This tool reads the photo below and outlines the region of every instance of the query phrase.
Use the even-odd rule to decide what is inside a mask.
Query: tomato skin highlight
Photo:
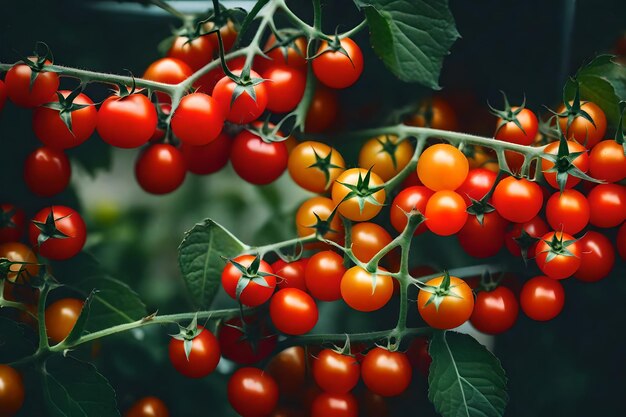
[[[488,334],[499,334],[508,330],[513,326],[517,319],[519,311],[519,304],[514,294],[510,289],[501,286],[491,291],[482,291],[477,293],[474,308],[470,320],[471,324],[480,332]]]
[[[311,408],[311,417],[358,417],[358,403],[352,394],[346,393],[341,394],[325,392],[322,392],[314,398]]]
[[[390,211],[391,223],[398,233],[402,232],[408,223],[408,219],[405,213],[409,212],[413,209],[415,209],[424,215],[428,201],[435,192],[424,186],[417,185],[406,188],[397,195],[392,202]],[[423,221],[417,228],[414,233],[415,237],[427,230],[427,225]]]
[[[587,198],[590,208],[590,218],[589,223],[597,227],[604,228],[616,227],[626,220],[626,187],[616,184],[599,184],[588,193]]]
[[[527,281],[523,287],[520,296],[520,305],[524,313],[530,318],[537,321],[547,321],[556,317],[562,310],[564,305],[565,297],[564,289],[559,281],[543,276],[537,276]]]
[[[245,289],[240,294],[239,302],[245,306],[254,307],[262,304],[269,300],[273,293],[276,285],[276,278],[272,275],[264,276],[267,286],[263,286],[254,282],[249,282]],[[242,275],[241,271],[229,261],[222,272],[221,279],[222,285],[227,294],[232,298],[236,300],[236,292],[237,284]],[[253,255],[241,255],[232,260],[247,268],[251,265],[255,258]],[[258,271],[270,274],[274,272],[269,264],[261,259],[259,266]]]
[[[23,406],[25,396],[25,392],[21,374],[16,370],[10,366],[4,364],[0,364],[0,415],[10,417],[16,414]]]
[[[578,169],[584,173],[588,172],[589,166],[589,157],[586,148],[578,143],[571,141],[567,141],[568,148],[570,153],[575,153],[582,152],[579,156],[574,159],[573,163]],[[554,167],[554,162],[546,159],[541,159],[541,167],[545,179],[553,188],[558,189],[560,188],[557,182],[557,172],[546,172]],[[543,152],[547,154],[558,155],[559,141],[555,141],[547,145]],[[569,174],[564,188],[569,189],[580,183],[581,179]]]
[[[613,268],[615,261],[615,251],[611,242],[607,237],[602,234],[595,231],[589,231],[577,241],[581,248],[581,262],[580,266],[574,275],[576,279],[586,282],[596,282],[608,276]]]
[[[582,116],[576,116],[568,127],[568,117],[559,117],[558,121],[561,130],[568,139],[572,139],[581,144],[584,144],[587,149],[591,149],[603,138],[606,131],[607,123],[606,117],[602,109],[592,102],[581,102],[581,110],[585,111],[591,117],[595,124],[593,124]],[[563,113],[566,107],[562,104],[556,113]],[[574,103],[570,102],[570,105]]]
[[[261,417],[268,416],[274,409],[278,402],[278,387],[273,378],[258,368],[247,367],[238,369],[230,378],[227,386],[228,400],[235,411],[245,417]]]
[[[36,195],[42,197],[49,197],[61,193],[68,186],[71,176],[71,166],[68,158],[63,151],[48,147],[40,147],[31,153],[27,158],[24,164],[24,180],[28,188]]]
[[[626,155],[624,155],[624,147],[613,140],[608,139],[600,142],[594,146],[589,155],[589,171],[592,177],[598,179],[611,183],[620,181],[626,178]]]
[[[246,130],[244,130],[237,135],[233,142],[231,154],[231,162],[234,169],[241,178],[253,184],[260,185],[268,184],[278,179],[287,168],[289,156],[284,142],[276,142],[268,143],[264,141],[258,136]]]
[[[457,148],[449,144],[437,144],[429,147],[423,152],[418,161],[417,168],[418,177],[423,184],[434,191],[447,190],[454,191],[463,184],[467,177],[469,170],[469,162],[463,153]]]
[[[312,67],[315,75],[320,82],[328,87],[336,89],[341,89],[346,88],[354,84],[359,78],[363,70],[363,56],[360,48],[351,38],[344,38],[340,40],[341,46],[347,54],[347,56],[338,51],[327,50],[329,44],[325,41],[322,42],[317,52],[318,56],[313,59]]]
[[[84,304],[82,300],[71,298],[65,298],[57,301],[48,306],[45,310],[45,323],[47,334],[50,340],[56,344],[65,339],[70,333],[77,321],[82,310]]]
[[[291,178],[301,187],[309,191],[316,193],[323,193],[329,189],[337,178],[345,169],[345,161],[339,152],[335,149],[321,142],[306,141],[299,144],[289,153],[288,168]],[[317,162],[317,157],[322,158],[327,158],[330,154],[330,164],[337,167],[328,167],[328,180],[324,171],[318,167],[312,166]]]
[[[412,368],[406,355],[401,352],[392,352],[380,347],[375,347],[366,354],[361,366],[361,373],[363,381],[369,390],[376,394],[386,397],[401,395],[408,387],[412,378]]]
[[[567,189],[561,193],[557,191],[548,199],[546,206],[546,217],[552,229],[562,231],[571,235],[574,235],[583,230],[589,222],[590,214],[590,209],[588,201],[583,194],[575,190]]]
[[[318,310],[314,300],[311,296],[304,292],[295,288],[286,288],[277,292],[272,298],[270,304],[270,315],[273,323],[276,328],[283,333],[290,335],[301,335],[307,333],[315,327],[318,319]]]
[[[223,126],[224,117],[222,110],[218,104],[211,96],[201,93],[193,93],[183,97],[171,120],[172,131],[184,144],[196,146],[205,145],[213,141],[219,136]]]
[[[543,194],[539,185],[526,179],[517,179],[513,177],[508,177],[501,180],[496,187],[492,197],[493,205],[498,212],[504,219],[517,223],[524,223],[529,221],[537,215],[541,209],[543,204]]]
[[[179,373],[188,378],[202,378],[208,375],[214,371],[220,359],[220,348],[217,338],[208,330],[202,326],[198,326],[199,334],[193,339],[190,353],[188,359],[184,350],[184,341],[173,338],[170,339],[169,346],[169,358],[173,366]]]
[[[249,123],[257,119],[263,112],[267,106],[268,98],[266,87],[264,82],[258,84],[253,87],[256,95],[256,100],[251,97],[247,92],[244,92],[232,102],[232,97],[237,84],[225,75],[215,86],[213,90],[213,97],[217,102],[221,109],[222,113],[228,121],[238,124],[244,124]],[[251,70],[250,77],[254,79],[262,79],[259,74]],[[241,75],[241,69],[231,71],[236,75]]]
[[[122,148],[134,148],[139,147],[149,141],[156,129],[158,118],[155,108],[148,98],[140,94],[133,94],[123,98],[113,96],[109,97],[102,103],[98,112],[98,116],[96,128],[99,136],[110,145]]]
[[[443,190],[435,192],[429,199],[426,205],[425,214],[426,219],[425,224],[430,231],[441,236],[447,236],[452,235],[460,231],[467,221],[468,216],[465,203],[462,197],[454,191]]]
[[[160,195],[169,193],[177,189],[184,181],[187,170],[184,159],[180,151],[172,145],[166,144],[154,144],[145,149],[138,157],[135,166],[135,174],[137,181],[143,190],[150,193]]]
[[[542,272],[547,276],[554,279],[564,279],[573,275],[579,269],[581,262],[581,248],[579,242],[575,242],[566,248],[573,255],[569,256],[559,254],[549,261],[547,259],[550,247],[546,241],[550,242],[555,235],[564,242],[567,241],[576,240],[573,236],[562,232],[550,232],[543,236],[537,245],[535,258],[537,265]]]
[[[165,403],[157,397],[149,396],[140,399],[134,403],[124,416],[127,417],[169,417],[170,415],[169,411]]]
[[[450,290],[455,296],[447,295],[437,309],[434,303],[427,304],[433,294],[423,289],[419,290],[417,302],[418,310],[421,316],[428,325],[434,328],[441,329],[450,329],[455,328],[466,322],[471,316],[474,306],[474,297],[471,289],[466,282],[459,278],[450,276]],[[426,285],[434,287],[439,287],[445,277],[441,276],[427,281]]]
[[[272,112],[277,113],[286,113],[294,110],[302,99],[305,91],[306,83],[306,76],[301,70],[286,66],[272,66],[263,72],[262,75],[265,80],[264,85],[267,92],[267,109]]]
[[[220,133],[217,138],[206,144],[195,146],[182,143],[180,149],[188,171],[197,175],[208,175],[219,171],[226,166],[230,158],[232,143],[232,139],[225,133]]]
[[[52,99],[59,86],[59,77],[57,73],[45,71],[39,73],[31,87],[31,77],[32,69],[25,64],[18,64],[11,67],[6,74],[4,82],[6,89],[6,93],[9,98],[16,106],[30,108],[36,107],[46,103]],[[49,65],[53,63],[48,60],[44,64]],[[28,58],[34,62],[35,58]]]
[[[36,225],[32,222],[29,228],[29,236],[30,242],[33,247],[38,247],[39,254],[46,258],[56,260],[64,260],[72,257],[79,253],[82,249],[86,240],[86,226],[80,214],[74,210],[65,206],[57,205],[41,209],[33,218],[34,221],[44,223],[49,214],[52,214],[55,221],[56,228],[68,237],[62,238],[56,238],[52,237],[48,239],[40,245],[37,244],[40,231]]]
[[[349,392],[357,385],[360,375],[360,365],[354,357],[338,353],[330,349],[323,349],[317,356],[312,364],[312,371],[313,377],[318,386],[326,392],[337,394],[344,394]]]
[[[340,289],[343,300],[352,308],[358,311],[369,312],[377,310],[385,306],[392,297],[394,288],[393,278],[389,276],[377,274],[371,274],[359,266],[355,266],[347,270],[342,277]],[[375,285],[372,281],[375,280]]]
[[[341,299],[341,283],[346,270],[343,264],[343,257],[332,251],[323,251],[315,254],[308,260],[305,270],[305,278],[306,286],[313,297],[322,301],[335,301]]]

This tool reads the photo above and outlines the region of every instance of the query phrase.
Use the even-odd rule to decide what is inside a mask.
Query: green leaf
[[[82,335],[86,327],[87,321],[89,317],[90,309],[92,301],[93,301],[94,290],[87,298],[84,303],[79,316],[76,322],[68,335],[63,342],[70,344],[78,340]]]
[[[14,361],[32,354],[35,350],[35,346],[31,329],[24,325],[0,316],[0,336],[0,351],[0,363],[6,363]]]
[[[52,356],[45,363],[45,368],[42,376],[43,380],[44,395],[50,415],[54,417],[116,417],[120,416],[116,403],[115,392],[106,379],[91,364],[80,362],[72,358],[64,358],[60,356]]]
[[[434,405],[436,410],[444,417],[496,417],[503,416],[508,397],[506,390],[506,377],[498,359],[483,346],[469,335],[452,332],[441,331],[435,333],[430,343],[429,352],[432,359],[429,375],[429,398]]]
[[[187,232],[179,248],[179,265],[189,292],[196,306],[200,308],[209,308],[220,286],[221,273],[225,265],[224,258],[233,258],[242,252],[247,247],[222,226],[210,219],[206,219],[203,223],[196,224],[191,230]]]
[[[447,0],[354,0],[356,5],[364,10],[371,33],[371,43],[375,51],[389,69],[402,81],[420,83],[433,89],[439,89],[439,77],[444,57],[449,54],[449,49],[459,36],[454,19],[449,9]]]

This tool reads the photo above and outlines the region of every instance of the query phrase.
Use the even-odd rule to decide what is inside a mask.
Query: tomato
[[[400,395],[405,391],[411,382],[412,374],[412,369],[407,357],[403,352],[392,352],[380,347],[376,347],[367,353],[362,363],[361,373],[363,381],[369,390],[376,394],[386,397]]]
[[[104,101],[100,107],[98,114],[97,124],[96,128],[99,135],[105,142],[113,146],[124,148],[135,148],[143,145],[151,138],[156,129],[158,118],[155,108],[148,98],[140,94],[132,94],[126,97],[111,96]]]
[[[519,304],[513,292],[508,288],[501,286],[491,291],[482,291],[477,293],[474,308],[470,320],[471,324],[480,332],[490,334],[499,334],[504,332],[512,327],[517,319],[519,311]]]
[[[505,244],[510,253],[515,256],[522,256],[521,248],[527,249],[527,258],[534,258],[537,241],[525,241],[529,238],[538,240],[550,230],[545,222],[541,217],[537,216],[524,223],[513,223],[511,229],[506,233],[505,240]],[[525,232],[524,236],[522,236],[522,232]]]
[[[275,35],[271,34],[266,42],[264,50],[269,58],[273,61],[272,64],[277,65],[284,65],[300,69],[305,69],[307,63],[306,59],[307,49],[307,41],[305,37],[297,37],[286,45],[279,46]]]
[[[615,184],[599,184],[592,189],[587,196],[590,208],[590,223],[597,227],[606,228],[619,226],[626,218],[626,187]]]
[[[565,189],[562,193],[557,191],[548,200],[546,206],[546,218],[552,229],[561,231],[573,235],[581,231],[587,226],[590,216],[590,209],[588,201],[583,194],[575,190],[569,189]]]
[[[48,147],[38,148],[29,155],[24,163],[24,180],[29,189],[35,194],[41,197],[49,197],[57,194],[61,192],[68,186],[71,175],[71,166],[68,158],[63,151]]]
[[[482,223],[478,221],[478,217],[474,215],[470,215],[462,229],[458,233],[457,238],[464,251],[471,256],[478,258],[486,258],[496,255],[504,245],[507,223],[496,211],[483,214]]]
[[[556,317],[563,309],[565,296],[564,289],[559,281],[543,276],[537,276],[525,282],[520,295],[520,305],[525,314],[531,319],[539,321],[547,321]]]
[[[617,249],[620,256],[623,260],[626,260],[626,223],[624,223],[619,229],[617,236]]]
[[[358,403],[352,394],[346,393],[335,393],[323,392],[316,396],[312,404],[311,413],[311,417],[358,417]]]
[[[241,318],[234,318],[225,322],[220,326],[218,334],[219,346],[223,356],[239,364],[249,365],[260,361],[268,357],[273,351],[277,343],[277,339],[276,335],[272,335],[266,325],[257,319],[247,316],[245,321],[248,334],[243,332],[244,329]]]
[[[401,191],[394,199],[391,205],[390,211],[391,223],[394,228],[400,233],[404,230],[408,222],[407,213],[414,209],[424,214],[426,210],[426,206],[428,201],[435,192],[426,187],[418,185],[409,187]],[[416,235],[420,234],[427,230],[426,223],[421,223],[413,234]]]
[[[334,301],[341,298],[341,286],[342,278],[346,270],[343,264],[343,257],[332,251],[323,251],[317,253],[310,257],[305,269],[305,278],[306,286],[313,297],[323,301]]]
[[[156,397],[150,397],[142,398],[135,402],[125,415],[125,417],[170,417],[169,411],[166,405],[163,401]]]
[[[574,275],[574,277],[582,281],[589,282],[595,282],[607,277],[613,268],[615,261],[615,250],[612,245],[610,240],[602,234],[595,231],[588,231],[585,235],[580,238],[578,242],[581,248],[581,262],[580,266]]]
[[[447,144],[437,144],[429,147],[423,152],[418,161],[417,167],[417,171],[420,181],[426,186],[432,190],[436,191],[445,190],[454,190],[463,184],[468,174],[469,168],[469,164],[467,159],[463,153],[454,146]]]
[[[31,277],[37,276],[39,272],[39,266],[37,257],[29,247],[19,242],[7,242],[0,245],[0,258],[5,258],[12,262],[17,262],[22,264],[15,264],[10,266],[7,275],[7,281],[14,282],[22,283],[29,282]]]
[[[200,78],[194,83],[194,87],[198,88],[198,91],[207,94],[212,94],[216,85],[225,75],[220,62],[217,67],[211,70]],[[243,68],[245,64],[246,58],[245,56],[240,56],[227,60],[227,65],[230,70],[239,70]]]
[[[268,184],[278,179],[287,168],[289,156],[284,142],[266,142],[260,137],[246,130],[239,133],[235,138],[233,142],[231,156],[231,163],[236,173],[243,179],[253,184],[260,185]]]
[[[527,146],[533,144],[538,131],[538,120],[535,114],[531,110],[524,108],[514,116],[519,124],[521,125],[521,129],[514,121],[507,121],[501,118],[498,119],[497,123],[497,127],[495,135],[496,139],[508,142]],[[511,107],[511,112],[518,111],[519,107]]]
[[[85,107],[70,112],[71,126],[71,132],[61,118],[59,110],[43,107],[39,107],[34,110],[32,122],[34,132],[38,139],[40,140],[47,146],[59,149],[67,149],[75,147],[81,144],[89,138],[95,130],[97,119],[97,110],[92,100],[84,94],[80,93],[73,99],[73,104],[78,105],[85,105]],[[62,90],[58,92],[67,98],[72,92],[68,90]],[[58,96],[55,95],[50,98],[50,102],[58,102]]]
[[[360,376],[360,366],[356,358],[336,352],[331,349],[323,349],[317,356],[312,364],[312,371],[313,377],[318,386],[326,392],[337,394],[344,394],[349,392],[355,387],[359,380]]]
[[[361,168],[353,168],[345,171],[339,175],[333,184],[331,191],[332,199],[341,215],[353,221],[366,221],[371,219],[379,213],[385,201],[386,195],[384,188],[373,192],[374,189],[383,185],[382,179],[376,174]],[[356,194],[346,200],[344,200],[352,190],[345,185],[359,188]],[[362,198],[366,198],[362,209],[358,201]],[[369,176],[369,181],[366,185],[365,180]],[[363,182],[363,186],[359,187],[359,182]],[[376,204],[369,200],[373,199],[377,202]]]
[[[272,377],[257,368],[247,367],[238,369],[230,378],[227,386],[228,400],[235,411],[244,417],[263,417],[269,415],[274,409],[278,402],[278,386]]]
[[[288,167],[289,173],[292,179],[301,187],[311,192],[320,193],[327,191],[337,178],[345,169],[345,162],[341,154],[335,149],[320,142],[306,141],[297,145],[289,154]]]
[[[278,260],[271,265],[277,278],[277,286],[279,289],[288,288],[297,288],[303,291],[307,291],[305,279],[305,269],[308,262],[308,258],[303,258],[290,262],[286,262],[281,259]]]
[[[306,362],[304,349],[300,346],[293,346],[282,351],[273,357],[266,368],[266,372],[274,378],[278,385],[280,393],[285,396],[292,397],[298,394],[305,384],[306,372]]]
[[[192,71],[196,71],[208,64],[211,60],[213,55],[213,47],[210,40],[207,36],[200,36],[194,39],[191,39],[186,36],[178,36],[175,39],[167,53],[168,57],[174,58],[183,61],[189,66]]]
[[[617,182],[626,178],[626,157],[623,146],[612,140],[603,140],[593,147],[589,156],[589,171],[592,177],[609,182]]]
[[[270,304],[270,313],[271,319],[275,327],[281,332],[290,335],[301,335],[307,333],[315,327],[318,319],[318,309],[312,297],[305,292],[295,288],[286,288],[278,291],[272,298]]]
[[[586,148],[574,141],[568,141],[567,143],[570,154],[582,152],[579,156],[574,159],[573,163],[578,169],[584,173],[588,172],[589,166],[589,159]],[[559,189],[559,185],[557,182],[557,172],[546,172],[555,166],[554,162],[547,159],[541,159],[541,165],[545,180],[554,188]],[[557,155],[559,147],[559,142],[555,141],[546,146],[543,153]],[[565,188],[571,188],[578,184],[581,180],[580,178],[569,175],[565,184]]]
[[[592,102],[581,102],[580,109],[588,114],[594,122],[591,122],[581,115],[577,115],[568,126],[568,117],[559,117],[558,121],[561,130],[568,139],[572,139],[584,145],[588,149],[592,149],[599,141],[603,139],[606,131],[607,123],[606,117],[602,109]],[[566,112],[566,105],[561,105],[556,113],[562,113]],[[569,104],[572,105],[571,101]]]
[[[25,214],[23,210],[10,203],[0,204],[0,243],[19,241],[24,231],[25,225]]]
[[[428,200],[424,214],[426,218],[425,223],[429,230],[438,235],[445,236],[451,235],[460,231],[467,221],[468,215],[465,203],[462,197],[457,192],[445,190],[435,192]]]
[[[1,80],[0,81],[0,113],[3,109],[6,101],[7,94],[6,87],[5,83]]]
[[[173,366],[179,373],[188,378],[202,378],[208,375],[214,371],[220,359],[220,347],[217,339],[210,331],[201,326],[197,326],[197,334],[192,340],[191,347],[188,356],[185,352],[184,341],[174,337],[170,339],[169,346],[169,358]]]
[[[233,94],[237,84],[226,75],[215,85],[213,92],[213,97],[217,102],[228,121],[239,124],[245,124],[256,120],[263,112],[267,106],[268,96],[265,82],[262,82],[252,87],[256,97],[254,98],[246,91],[243,92],[233,100]],[[259,74],[251,70],[249,75],[253,79],[262,79]],[[237,69],[232,71],[237,76],[241,75],[241,70]]]
[[[239,296],[238,301],[245,306],[254,307],[265,303],[273,294],[276,283],[276,278],[272,275],[259,275],[259,273],[266,274],[273,274],[274,272],[271,267],[267,262],[260,260],[257,273],[250,277],[244,276],[240,270],[231,262],[227,262],[221,276],[221,281],[225,291],[232,298],[237,300],[237,286],[240,279],[246,279],[250,280]],[[256,257],[252,255],[241,255],[232,260],[246,268],[250,267]]]
[[[354,41],[349,38],[340,39],[340,44],[343,51],[329,49],[329,45],[326,41],[322,42],[317,52],[312,64],[313,71],[318,80],[323,84],[331,88],[340,89],[347,88],[356,82],[360,76],[363,70],[363,56],[360,48]]]
[[[146,70],[143,75],[143,78],[149,80],[173,85],[181,83],[193,74],[193,69],[186,63],[183,60],[170,57],[166,57],[153,62]],[[159,103],[170,103],[172,98],[166,93],[157,91],[156,93]]]
[[[216,139],[219,135],[223,127],[224,115],[219,105],[211,96],[201,93],[193,93],[183,97],[171,120],[171,125],[173,133],[185,144],[194,146],[205,145]]]
[[[493,205],[497,211],[504,219],[517,223],[524,223],[529,221],[537,215],[541,209],[543,204],[543,194],[539,185],[524,178],[518,179],[514,177],[506,177],[499,182],[496,187],[492,196]]]
[[[392,277],[378,274],[371,274],[359,266],[355,266],[347,270],[343,276],[340,287],[343,300],[352,308],[358,311],[369,312],[377,310],[386,305],[392,297],[394,286]]]
[[[418,369],[420,373],[428,378],[430,366],[432,362],[432,359],[428,351],[429,343],[427,339],[420,337],[415,337],[411,343],[406,353],[411,365],[414,369]]]
[[[267,93],[267,109],[272,112],[277,113],[286,113],[294,110],[302,99],[305,91],[306,83],[306,76],[304,72],[298,69],[287,66],[271,66],[262,73],[262,77],[266,80],[263,85],[265,86]]]
[[[414,152],[413,146],[408,139],[400,141],[397,136],[389,135],[382,135],[378,137],[368,140],[361,148],[358,162],[360,167],[368,169],[380,176],[383,181],[388,181],[399,173],[410,161]]]
[[[463,197],[467,205],[471,205],[471,199],[479,201],[494,187],[497,177],[497,173],[494,172],[485,168],[474,168],[469,170],[469,171],[464,183],[455,191]]]
[[[351,240],[352,246],[351,248],[355,257],[362,262],[367,263],[384,247],[388,245],[393,240],[386,230],[377,224],[368,222],[356,223],[352,228]]]
[[[20,373],[8,365],[0,364],[0,415],[10,417],[16,414],[22,407],[24,400],[25,394],[23,382]]]
[[[321,87],[317,87],[313,96],[306,116],[304,128],[305,132],[310,133],[320,133],[325,131],[335,124],[339,110],[339,100],[336,92],[327,88]]]
[[[417,304],[420,315],[429,326],[439,329],[450,329],[455,328],[466,322],[470,318],[474,305],[474,299],[472,291],[465,281],[459,278],[452,276],[450,278],[450,286],[446,293],[445,289],[441,286],[444,280],[444,276],[442,276],[429,280],[426,284],[430,288],[421,288],[418,294]],[[438,308],[436,298],[442,298]]]
[[[335,204],[331,199],[324,197],[312,197],[304,202],[297,211],[296,216],[296,226],[298,236],[302,237],[310,235],[317,232],[314,226],[316,226],[319,219],[326,222],[335,208]],[[343,234],[343,224],[339,215],[335,214],[328,224],[325,225],[325,230],[318,230],[324,238],[336,241],[340,239]]]
[[[167,144],[153,144],[146,148],[138,157],[135,166],[135,175],[139,184],[144,191],[154,194],[167,194],[177,189],[183,182],[185,178],[187,169],[184,158],[179,150],[174,146]]]
[[[439,97],[433,97],[422,101],[416,113],[409,118],[405,123],[412,126],[425,127],[450,131],[456,131],[458,127],[457,115],[451,105],[445,100]]]
[[[536,255],[535,259],[538,267],[547,276],[554,279],[562,279],[570,277],[577,271],[581,264],[581,247],[579,242],[572,236],[566,233],[560,232],[550,232],[544,235],[538,243],[536,249]],[[550,243],[555,237],[558,241],[552,249]],[[548,260],[549,254],[554,255],[552,259]]]
[[[39,72],[31,86],[31,78],[32,70],[27,64],[16,64],[7,71],[4,82],[6,89],[6,93],[10,100],[17,106],[31,108],[39,106],[54,99],[53,97],[59,86],[59,77],[57,73],[45,71]],[[44,65],[51,65],[52,61],[46,60]],[[30,57],[31,61],[35,62],[36,58]]]
[[[204,145],[195,146],[193,145],[181,144],[180,150],[184,159],[187,170],[192,173],[198,175],[206,175],[220,171],[228,163],[230,156],[232,144],[231,138],[225,133],[220,133],[216,139]]]
[[[77,321],[83,308],[83,301],[78,299],[70,298],[65,298],[57,301],[48,306],[45,310],[45,324],[48,337],[55,343],[58,343],[65,339],[70,333]]]
[[[86,240],[86,226],[80,214],[74,210],[65,206],[56,205],[50,207],[44,208],[35,215],[29,229],[29,237],[32,247],[38,247],[39,254],[44,257],[55,260],[64,260],[72,257],[79,253],[82,249]],[[65,237],[54,237],[59,233],[65,235]]]

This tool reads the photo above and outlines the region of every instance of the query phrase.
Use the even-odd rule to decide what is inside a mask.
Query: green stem
[[[244,253],[257,253],[262,256],[270,252],[275,252],[283,248],[296,245],[310,243],[317,241],[317,237],[313,234],[308,236],[295,238],[271,244],[255,247],[250,247],[246,249]]]
[[[322,29],[322,20],[321,5],[320,0],[313,0],[313,5],[314,21],[313,26],[317,31],[321,31]]]
[[[353,36],[365,28],[368,24],[367,20],[362,20],[358,25],[351,29],[339,35],[340,40],[341,39],[354,37]]]
[[[429,327],[421,327],[417,328],[406,328],[401,331],[395,328],[386,330],[372,332],[356,333],[349,334],[350,342],[373,342],[378,341],[392,337],[398,337],[430,335],[434,330]],[[298,345],[315,345],[327,343],[338,343],[345,342],[347,333],[338,333],[336,334],[310,334],[289,338],[280,343],[277,349],[279,351],[287,347]]]
[[[43,287],[40,292],[38,303],[38,330],[39,342],[38,346],[37,353],[41,352],[45,352],[49,350],[49,346],[46,326],[45,321],[45,313],[47,297],[51,289],[49,280],[46,278],[44,282]]]

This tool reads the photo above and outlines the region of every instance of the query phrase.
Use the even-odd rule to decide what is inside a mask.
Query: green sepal
[[[342,167],[331,163],[333,148],[331,148],[330,152],[324,157],[320,156],[314,148],[312,145],[312,147],[316,161],[312,164],[306,168],[316,168],[323,172],[326,181],[325,188],[327,189],[330,185],[331,180],[330,173],[330,169],[340,169],[344,167]]]
[[[186,357],[189,362],[189,355],[190,355],[193,343],[193,339],[199,335],[201,331],[198,327],[197,320],[197,313],[188,326],[184,327],[179,324],[179,331],[177,334],[169,335],[174,339],[183,341],[183,345]]]
[[[69,236],[60,231],[56,226],[56,222],[65,218],[71,216],[71,214],[61,217],[55,219],[54,214],[52,208],[47,216],[45,221],[41,222],[33,220],[33,224],[38,228],[40,232],[37,241],[37,245],[40,246],[46,241],[51,238],[60,239],[64,239],[69,237]]]
[[[510,122],[513,122],[526,136],[526,133],[517,116],[521,111],[525,109],[526,101],[525,94],[522,103],[517,109],[513,110],[506,95],[504,91],[500,91],[503,96],[505,106],[503,110],[498,110],[493,107],[488,103],[489,108],[491,113],[497,117],[501,118],[502,120],[498,125],[495,132],[496,136],[501,128]]]

